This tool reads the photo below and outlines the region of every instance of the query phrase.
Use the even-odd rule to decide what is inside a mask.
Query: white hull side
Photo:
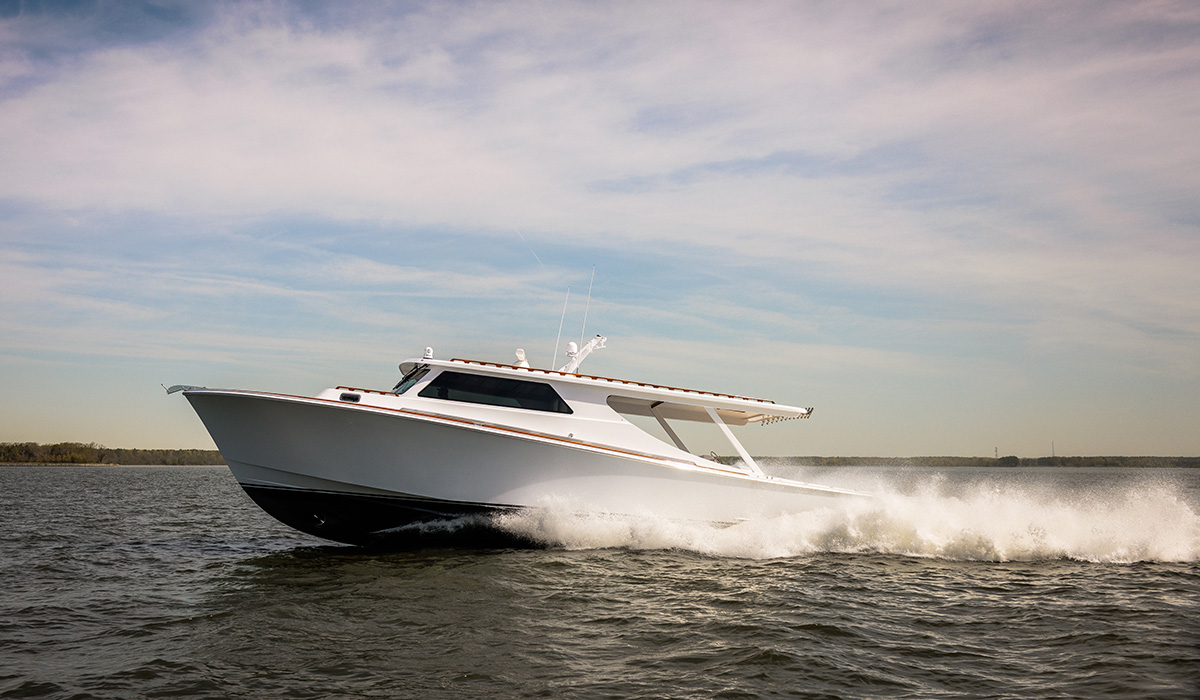
[[[711,471],[690,465],[501,428],[495,428],[325,400],[217,390],[196,390],[186,393],[237,478],[247,490],[262,487],[370,497],[412,499],[467,506],[513,508],[544,506],[635,515],[649,513],[670,518],[722,521],[800,511],[825,504],[836,495],[782,480],[762,479],[734,472]]]

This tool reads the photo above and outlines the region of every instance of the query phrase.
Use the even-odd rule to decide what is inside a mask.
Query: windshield
[[[399,383],[394,387],[392,391],[398,394],[402,394],[409,389],[428,373],[429,369],[428,365],[417,365],[403,376]]]
[[[422,397],[548,412],[570,414],[574,412],[549,384],[451,371],[442,371],[418,395]]]

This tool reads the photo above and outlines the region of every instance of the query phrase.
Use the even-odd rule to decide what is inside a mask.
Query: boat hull
[[[496,528],[491,516],[513,510],[508,508],[396,496],[382,496],[241,484],[243,489],[261,509],[289,527],[322,538],[348,544],[370,546],[459,544],[467,541],[474,546],[517,546],[535,544],[527,539]]]
[[[330,400],[222,390],[189,390],[185,394],[208,429],[238,482],[263,510],[295,529],[339,542],[363,544],[410,538],[429,530],[418,526],[435,521],[486,524],[491,514],[525,508],[547,508],[726,522],[826,505],[834,494],[800,487],[793,482],[756,478],[734,470],[704,469],[677,461],[576,442],[565,438],[425,413],[350,404]]]

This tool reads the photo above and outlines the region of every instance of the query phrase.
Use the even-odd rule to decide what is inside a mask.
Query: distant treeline
[[[1094,456],[1019,458],[1013,455],[998,458],[982,457],[931,456],[919,457],[842,457],[793,456],[789,457],[757,457],[765,463],[780,463],[795,466],[901,466],[924,467],[1008,467],[1028,466],[1200,468],[1200,457]],[[110,448],[92,443],[61,443],[44,445],[30,442],[20,443],[0,443],[0,463],[148,465],[224,465],[225,461],[217,450],[183,449],[130,449]],[[719,460],[731,464],[737,461],[738,457],[726,456]]]
[[[1028,458],[1019,458],[1015,456],[1006,456],[998,458],[982,457],[932,456],[916,457],[840,457],[796,456],[792,457],[760,458],[764,461],[780,462],[795,466],[903,466],[926,467],[1004,467],[1047,466],[1086,467],[1126,467],[1189,468],[1200,467],[1200,457],[1111,456],[1063,456]]]
[[[0,463],[69,464],[150,465],[224,465],[225,461],[217,450],[183,449],[130,449],[110,448],[92,443],[61,443],[44,445],[30,442],[20,443],[0,443]]]

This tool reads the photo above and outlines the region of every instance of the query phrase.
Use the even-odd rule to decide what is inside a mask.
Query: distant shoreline
[[[1112,456],[1062,456],[1027,458],[1008,456],[998,458],[945,456],[893,457],[755,456],[757,460],[770,464],[804,467],[867,467],[890,466],[913,467],[1069,467],[1164,468],[1200,468],[1200,457]],[[110,448],[92,443],[70,443],[42,444],[26,442],[22,443],[0,443],[0,465],[79,466],[225,466],[226,462],[218,450],[184,449],[136,449]],[[720,461],[731,464],[737,457],[721,457]]]
[[[154,463],[116,464],[111,462],[103,463],[59,462],[6,462],[0,461],[0,468],[11,467],[62,467],[66,468],[79,467],[101,467],[105,468],[128,467],[140,468],[145,467],[223,467],[228,465],[223,460],[218,464],[170,464]]]
[[[12,465],[141,466],[155,465],[176,466],[224,466],[226,462],[217,450],[185,449],[136,449],[110,448],[93,443],[68,443],[42,444],[30,442],[18,443],[0,443],[0,464]]]

